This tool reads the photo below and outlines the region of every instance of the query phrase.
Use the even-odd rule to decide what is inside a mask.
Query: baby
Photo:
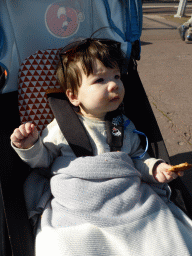
[[[122,71],[125,58],[120,48],[120,43],[112,40],[102,39],[86,39],[68,45],[61,51],[60,56],[61,62],[58,67],[57,74],[58,79],[68,99],[72,105],[78,109],[77,113],[80,120],[87,131],[93,150],[94,155],[99,155],[106,152],[110,152],[110,148],[106,141],[105,117],[107,113],[118,109],[123,100],[125,92],[124,86],[121,80]],[[68,144],[59,127],[55,118],[44,130],[41,137],[39,137],[37,129],[34,124],[30,123],[22,124],[19,128],[15,129],[11,137],[12,146],[21,158],[32,167],[49,167],[58,156],[74,156],[73,152]],[[143,180],[149,182],[168,183],[179,176],[173,172],[168,172],[170,166],[161,160],[152,158],[146,153],[142,159],[136,159],[145,152],[140,145],[140,140],[137,134],[132,132],[135,128],[131,121],[129,125],[124,132],[123,144],[121,151],[126,153],[132,158],[136,168],[141,174]],[[125,123],[127,118],[123,116]]]
[[[185,214],[170,201],[170,189],[167,183],[177,177],[176,173],[166,171],[171,167],[160,159],[151,158],[140,146],[140,140],[133,123],[125,116],[120,114],[121,119],[124,124],[124,134],[121,152],[113,152],[107,142],[109,137],[107,126],[108,122],[106,116],[116,110],[120,113],[120,105],[123,100],[125,92],[124,86],[121,80],[121,75],[124,68],[125,59],[118,42],[110,40],[93,39],[89,38],[66,46],[60,54],[61,62],[58,67],[57,74],[60,83],[68,99],[77,111],[77,115],[87,132],[93,151],[93,156],[76,157],[61,131],[56,118],[48,125],[40,137],[34,124],[29,123],[23,124],[12,133],[11,138],[12,146],[22,159],[32,167],[51,167],[53,177],[51,178],[49,195],[53,195],[45,203],[43,198],[42,211],[38,215],[36,227],[36,255],[151,255],[189,255],[192,250],[192,223]]]

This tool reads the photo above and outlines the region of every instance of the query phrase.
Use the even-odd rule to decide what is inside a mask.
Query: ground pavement
[[[170,158],[172,164],[177,164],[183,162],[187,162],[192,163],[192,44],[187,44],[181,40],[177,28],[182,21],[181,19],[175,19],[173,16],[157,14],[153,15],[144,14],[143,21],[143,31],[141,39],[142,46],[141,49],[141,59],[138,63],[138,69],[140,77],[150,102],[158,123],[168,151]],[[191,184],[190,187],[192,193],[192,169],[183,177],[183,181]]]

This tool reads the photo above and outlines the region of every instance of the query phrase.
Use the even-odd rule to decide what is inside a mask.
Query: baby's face
[[[106,113],[117,109],[123,100],[125,91],[120,75],[120,70],[117,68],[111,69],[113,68],[106,68],[100,61],[96,59],[93,69],[93,74],[86,76],[81,67],[79,62],[79,67],[82,73],[82,82],[78,90],[77,94],[77,98],[79,102],[80,112],[83,116],[86,116],[91,118],[95,118],[100,120],[104,120]]]

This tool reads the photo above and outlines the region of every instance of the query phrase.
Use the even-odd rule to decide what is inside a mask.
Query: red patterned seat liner
[[[48,50],[42,51],[40,50],[26,59],[22,64],[19,71],[18,88],[18,96],[19,110],[21,121],[21,123],[31,122],[35,124],[40,132],[54,119],[53,114],[48,104],[46,96],[46,90],[53,88],[61,88],[56,78],[56,69],[59,59],[58,54],[60,50],[56,49],[53,50]]]

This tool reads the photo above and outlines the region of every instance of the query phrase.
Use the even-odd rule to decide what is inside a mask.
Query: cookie
[[[182,163],[178,165],[172,166],[172,167],[168,169],[168,171],[173,172],[178,172],[188,170],[192,168],[192,164],[190,164],[186,162],[184,163]]]

